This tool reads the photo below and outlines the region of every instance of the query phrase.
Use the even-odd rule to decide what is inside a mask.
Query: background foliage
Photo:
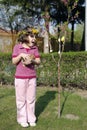
[[[63,26],[66,24],[67,26],[70,22],[71,26],[71,37],[70,42],[71,46],[70,50],[74,50],[73,46],[75,38],[74,36],[75,24],[80,24],[84,23],[85,26],[85,0],[48,0],[24,0],[20,2],[20,0],[0,0],[1,19],[0,23],[1,25],[4,29],[9,28],[13,35],[14,29],[16,33],[21,29],[22,29],[27,26],[35,26],[35,27],[40,29],[41,30],[49,30],[49,21],[55,29],[55,26],[59,33],[60,31],[58,30],[61,30],[61,26],[64,30]],[[81,50],[85,50],[85,40],[84,42],[85,31],[81,32],[83,33],[82,38],[80,42],[82,44],[81,46]],[[83,29],[85,29],[84,26]],[[63,36],[65,34],[64,32]],[[67,36],[68,38],[68,35]]]

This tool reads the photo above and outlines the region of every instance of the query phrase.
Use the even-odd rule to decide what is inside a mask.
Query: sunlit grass
[[[4,86],[6,87],[0,87],[0,130],[22,130],[26,129],[35,130],[86,130],[87,128],[87,99],[82,97],[78,96],[75,92],[65,91],[61,93],[61,116],[62,117],[58,118],[58,95],[57,88],[43,87],[37,87],[37,91],[36,106],[37,125],[36,127],[23,128],[19,125],[17,124],[16,119],[16,112],[15,93],[15,89],[12,87],[8,87]],[[73,115],[68,119],[66,116],[68,115]],[[75,118],[73,120],[72,116],[77,117],[79,119]]]

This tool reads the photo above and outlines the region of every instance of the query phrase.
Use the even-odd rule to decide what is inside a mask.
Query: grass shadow
[[[64,98],[64,100],[61,106],[62,106],[60,112],[60,116],[62,116],[63,111],[67,100],[69,96],[74,92],[72,90],[70,93],[70,91],[66,93],[63,89],[62,94]]]
[[[44,95],[39,97],[36,102],[36,115],[38,119],[39,116],[44,110],[49,103],[51,101],[55,99],[55,94],[58,92],[54,91],[47,91]]]

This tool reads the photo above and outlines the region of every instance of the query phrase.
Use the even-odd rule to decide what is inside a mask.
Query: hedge
[[[87,52],[63,52],[60,64],[60,81],[62,86],[68,86],[77,87],[83,89],[87,89]],[[55,53],[45,54],[41,54],[41,64],[38,66],[36,66],[37,76],[37,85],[52,86],[59,86],[57,85],[58,81],[58,61],[59,57],[57,52]],[[0,52],[0,84],[11,85],[15,84],[14,83],[14,77],[15,69],[15,65],[12,64],[11,53],[7,54],[8,53],[1,54]]]

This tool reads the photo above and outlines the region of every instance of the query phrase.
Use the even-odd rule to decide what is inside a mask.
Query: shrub
[[[65,86],[70,85],[74,87],[78,87],[83,89],[87,89],[87,52],[64,52],[62,55],[60,67],[60,79],[61,85]],[[58,54],[57,52],[55,53],[45,54],[41,54],[41,62],[40,66],[36,66],[37,74],[37,85],[56,86],[57,86],[58,80],[58,64],[57,66],[58,60]],[[11,62],[11,53],[7,54],[0,54],[0,83],[3,84],[14,84],[14,79],[15,67]],[[55,58],[55,62],[54,60]]]

